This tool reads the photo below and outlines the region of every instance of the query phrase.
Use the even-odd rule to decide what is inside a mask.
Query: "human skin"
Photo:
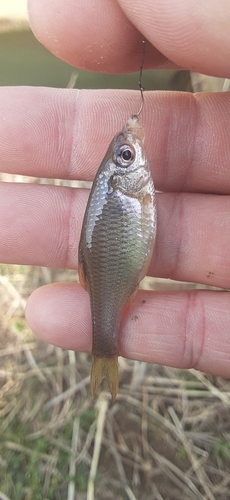
[[[146,147],[156,188],[164,192],[158,195],[158,230],[155,250],[149,272],[153,276],[196,282],[226,288],[230,288],[230,170],[229,166],[230,148],[229,124],[230,98],[228,93],[191,95],[184,93],[147,92],[142,120],[146,128]],[[177,0],[146,1],[134,0],[86,0],[83,7],[81,0],[51,0],[29,0],[31,26],[38,39],[56,55],[76,66],[106,72],[138,71],[142,36],[149,40],[145,67],[180,67],[223,77],[230,77],[229,2],[209,0],[201,2]],[[127,119],[138,108],[140,96],[132,91],[87,91],[16,87],[0,89],[0,169],[5,172],[40,177],[92,180],[112,136],[120,130]],[[228,292],[199,290],[187,291],[161,292],[139,291],[130,310],[123,318],[119,336],[119,351],[121,355],[134,359],[184,368],[195,368],[226,377],[230,377],[230,297]],[[77,269],[77,252],[82,220],[88,196],[87,190],[29,184],[0,183],[0,262]],[[78,284],[60,283],[39,288],[29,298],[26,310],[26,317],[34,332],[44,340],[64,348],[89,352],[91,348],[91,319],[88,295]]]

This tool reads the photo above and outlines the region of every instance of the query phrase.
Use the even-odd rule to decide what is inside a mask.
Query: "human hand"
[[[158,231],[155,251],[149,273],[153,275],[229,288],[230,279],[229,245],[230,241],[230,178],[229,167],[230,141],[228,132],[230,101],[228,93],[194,95],[174,93],[155,92],[146,94],[143,116],[147,136],[146,144],[156,189],[165,192],[158,195]],[[146,66],[172,65],[167,59],[180,66],[229,78],[230,69],[228,64],[229,42],[228,32],[230,9],[226,1],[216,6],[216,2],[208,2],[207,12],[202,12],[205,3],[176,1],[143,2],[133,1],[120,2],[125,15],[117,3],[104,0],[87,1],[76,8],[76,0],[66,2],[58,0],[53,3],[30,1],[31,24],[38,38],[57,55],[77,66],[110,71],[138,70],[142,38],[135,25],[154,47],[148,50]],[[92,180],[111,138],[121,127],[139,103],[139,94],[129,91],[85,91],[30,88],[1,88],[0,93],[1,110],[0,135],[1,171],[39,177]],[[230,298],[227,292],[197,290],[170,292],[138,292],[132,307],[122,321],[119,339],[120,354],[130,358],[185,368],[195,367],[201,370],[230,377],[229,359],[230,355]],[[0,262],[16,263],[75,269],[77,265],[77,250],[82,220],[88,192],[64,187],[1,183],[0,192]],[[64,348],[89,351],[91,347],[91,319],[88,295],[78,284],[51,284],[34,292],[28,302],[26,314],[29,324],[41,338]],[[139,319],[133,321],[134,313]]]

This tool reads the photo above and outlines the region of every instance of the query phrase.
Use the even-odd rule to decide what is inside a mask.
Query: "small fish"
[[[93,183],[84,218],[79,247],[79,270],[80,282],[89,293],[91,306],[93,334],[92,352],[93,358],[91,377],[91,393],[94,397],[103,378],[106,378],[113,400],[115,399],[118,389],[118,332],[121,319],[134,297],[140,282],[146,274],[152,255],[156,232],[156,207],[154,186],[144,148],[145,131],[137,116],[135,115],[127,121],[121,132],[115,135],[99,168]]]

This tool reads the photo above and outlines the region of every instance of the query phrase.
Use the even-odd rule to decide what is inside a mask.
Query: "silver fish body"
[[[126,124],[121,132],[114,137],[96,175],[88,202],[83,223],[79,249],[79,264],[81,276],[90,297],[92,315],[93,335],[93,343],[92,347],[93,363],[91,378],[91,391],[94,396],[102,378],[106,377],[114,400],[118,386],[117,362],[118,352],[118,333],[120,321],[123,313],[135,293],[140,282],[146,274],[152,255],[156,232],[156,213],[155,192],[150,170],[144,149],[144,129],[137,117],[132,117]]]

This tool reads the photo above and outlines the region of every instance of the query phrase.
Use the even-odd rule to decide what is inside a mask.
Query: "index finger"
[[[139,108],[139,92],[110,90],[68,90],[22,87],[0,88],[0,107],[1,111],[0,132],[0,169],[5,172],[40,177],[92,180],[113,136],[122,128],[126,120]],[[230,93],[208,94],[193,94],[170,92],[148,92],[145,96],[145,105],[141,119],[146,128],[146,148],[153,175],[156,189],[163,191],[187,191],[228,194],[230,190],[230,172],[229,168],[230,140],[228,129],[230,106]]]

